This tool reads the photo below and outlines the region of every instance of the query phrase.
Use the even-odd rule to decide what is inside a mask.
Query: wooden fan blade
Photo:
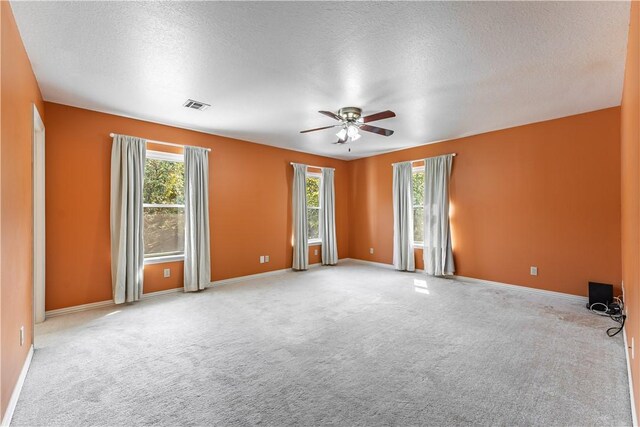
[[[396,115],[395,113],[389,110],[384,111],[367,116],[366,116],[362,118],[362,122],[365,123],[371,122],[384,119],[395,117]]]
[[[312,129],[302,131],[299,133],[306,133],[321,130],[332,128],[339,126],[341,125],[331,125],[333,126],[328,126]]]
[[[358,128],[361,130],[374,133],[385,136],[389,136],[393,134],[395,132],[392,130],[390,130],[373,126],[367,125],[362,125]]]
[[[338,115],[332,112],[326,111],[319,111],[319,113],[320,113],[327,116],[339,121],[340,121],[344,120]]]

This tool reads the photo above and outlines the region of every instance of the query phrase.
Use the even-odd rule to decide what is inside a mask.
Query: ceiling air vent
[[[189,99],[182,105],[187,108],[194,109],[202,111],[207,109],[207,108],[211,106],[212,105],[203,102],[197,101],[190,99]]]

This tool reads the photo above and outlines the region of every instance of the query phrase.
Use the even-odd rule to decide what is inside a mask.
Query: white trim
[[[185,204],[161,204],[143,203],[143,207],[146,208],[185,208]]]
[[[103,301],[79,305],[46,311],[46,318],[61,316],[62,315],[85,311],[100,308],[117,306],[111,299],[106,301]],[[174,293],[183,291],[183,287],[175,288],[143,294],[141,300],[144,300],[153,297]]]
[[[446,277],[459,281],[472,284],[477,284],[500,287],[506,287],[511,289],[534,294],[541,294],[549,296],[553,296],[577,302],[584,303],[588,301],[587,297],[554,291],[547,290],[518,285],[473,278],[455,275]]]
[[[208,287],[214,287],[221,286],[234,283],[266,277],[285,274],[290,273],[301,273],[307,270],[298,271],[291,268],[287,268],[285,269],[275,270],[266,272],[243,276],[225,279],[211,282]],[[319,267],[323,264],[319,263],[309,264],[309,268],[314,268]],[[338,261],[339,264],[349,259],[347,258]]]
[[[46,311],[46,318],[56,317],[62,315],[90,310],[104,307],[108,307],[116,305],[112,300],[106,300],[108,301],[103,301],[73,306],[58,309],[50,310]]]
[[[144,258],[144,265],[156,264],[173,262],[184,261],[184,253],[182,254],[170,255],[166,256],[156,257],[152,257]]]
[[[321,239],[312,239],[308,241],[308,246],[318,246],[322,245],[322,243]]]
[[[180,162],[184,163],[184,155],[182,154],[164,152],[152,150],[146,150],[146,159],[152,159],[165,161],[176,162]],[[147,141],[147,143],[153,143],[155,142]]]
[[[33,345],[31,345],[25,361],[24,362],[23,366],[10,398],[7,408],[0,424],[1,427],[9,426],[11,422],[17,403],[29,369],[32,359],[34,351]]]
[[[33,324],[40,323],[45,320],[46,254],[46,217],[45,213],[46,197],[45,191],[46,183],[45,165],[46,161],[46,130],[38,109],[33,103],[33,116],[32,155],[32,183],[33,193],[32,208],[33,212],[32,235],[32,253],[33,305]]]
[[[365,260],[358,259],[352,258],[348,258],[344,260],[348,260],[355,263],[362,264],[367,264],[378,267],[382,268],[395,270],[395,267],[391,264],[382,263]]]
[[[628,383],[630,398],[631,407],[632,421],[634,427],[638,427],[638,422],[635,403],[633,384],[630,361],[628,351],[629,348],[627,338],[626,329],[624,329],[623,332],[624,346],[626,362],[628,377]]]
[[[289,272],[293,272],[292,268],[282,269],[269,271],[255,274],[236,277],[214,281],[210,283],[208,287],[215,287],[234,283],[266,277],[284,274]]]
[[[148,293],[142,295],[142,300],[145,300],[151,298],[168,294],[171,294],[180,292],[184,292],[184,288],[182,287],[178,287],[180,288],[173,288],[165,290],[152,292]]]
[[[515,290],[531,293],[543,294],[549,296],[553,296],[583,303],[587,301],[587,297],[580,296],[571,294],[547,290],[524,286],[492,281],[461,276],[454,275],[452,276],[446,276],[446,278],[455,280],[471,284],[479,284],[492,286],[505,287]],[[392,264],[381,263],[370,261],[350,258],[349,260],[357,263],[366,264],[388,269],[395,269]],[[423,272],[423,270],[416,269],[416,272]]]

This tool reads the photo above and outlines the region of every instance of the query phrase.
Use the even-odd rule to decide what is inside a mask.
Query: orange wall
[[[639,83],[640,77],[640,4],[634,0],[631,5],[631,15],[621,112],[622,206],[622,276],[624,284],[627,320],[626,325],[626,332],[629,346],[633,337],[637,347],[640,334],[640,317],[635,310],[640,310],[640,125],[639,121],[640,113],[640,87]],[[640,408],[640,366],[639,359],[632,359],[629,353],[633,382],[636,408]],[[638,351],[636,347],[636,356]]]
[[[44,119],[44,112],[41,95],[28,58],[24,49],[9,3],[3,0],[0,4],[1,16],[1,98],[0,197],[0,242],[2,258],[0,263],[1,323],[1,379],[0,414],[4,415],[10,397],[26,357],[32,338],[32,199],[32,106],[34,102]],[[26,331],[25,346],[19,347],[19,329],[23,324]]]
[[[451,186],[453,247],[458,275],[586,296],[587,281],[592,280],[620,285],[620,188],[619,107],[537,123],[390,153],[351,162],[350,195],[350,257],[392,264],[393,238],[392,184],[392,163],[455,152]],[[529,276],[529,267],[538,266],[539,276]],[[417,251],[418,267],[422,268],[421,251]],[[374,254],[368,252],[372,246]]]
[[[48,310],[111,299],[109,228],[109,187],[111,143],[110,132],[134,135],[150,139],[213,148],[210,157],[210,209],[213,281],[291,267],[291,184],[293,175],[291,161],[335,168],[337,238],[340,258],[349,256],[348,221],[348,162],[282,149],[51,103],[45,103],[47,146],[46,170],[47,190],[47,277],[46,306]],[[145,267],[145,292],[151,292],[181,286],[182,269],[178,263],[172,263],[172,278],[162,278],[162,269],[171,266],[162,264]],[[319,262],[320,256],[314,256],[315,247],[311,247],[310,263]],[[259,264],[259,255],[270,255],[270,263]]]

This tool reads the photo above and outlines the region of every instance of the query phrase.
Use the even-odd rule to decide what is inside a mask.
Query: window
[[[307,214],[307,228],[309,244],[317,244],[321,242],[319,229],[320,219],[320,197],[321,175],[316,173],[307,173],[306,184]]]
[[[414,234],[414,244],[419,246],[423,245],[424,239],[424,183],[425,185],[424,176],[424,168],[420,167],[421,168],[414,168],[412,176],[412,191]]]
[[[182,155],[152,151],[147,151],[143,193],[145,262],[150,263],[182,259],[184,252],[184,231],[185,227],[184,204],[184,159]]]

